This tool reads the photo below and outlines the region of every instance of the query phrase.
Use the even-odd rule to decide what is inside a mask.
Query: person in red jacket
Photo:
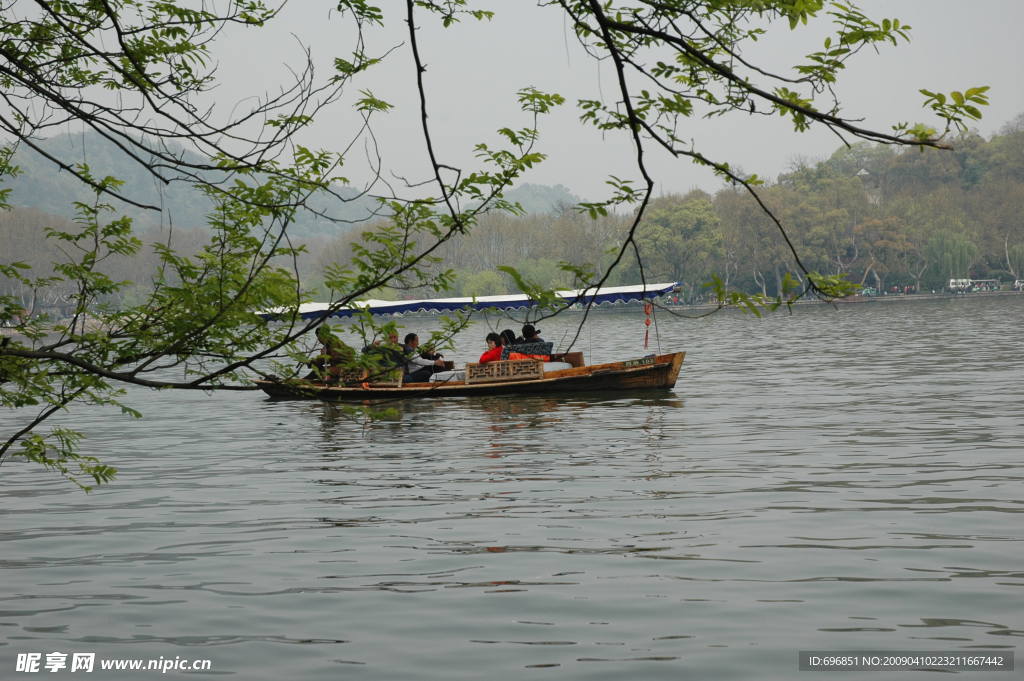
[[[493,361],[497,361],[501,359],[502,349],[502,340],[499,334],[493,332],[486,335],[486,341],[488,349],[479,357],[479,363],[485,363]]]

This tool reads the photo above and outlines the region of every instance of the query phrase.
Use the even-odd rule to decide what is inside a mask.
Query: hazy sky
[[[567,105],[541,124],[541,148],[550,158],[523,181],[563,185],[587,199],[599,196],[609,175],[636,178],[632,147],[622,134],[604,135],[579,123],[575,100],[613,92],[615,84],[607,67],[599,66],[582,52],[561,13],[556,8],[538,8],[529,0],[505,0],[482,3],[498,14],[492,22],[467,21],[445,30],[424,13],[419,37],[421,53],[427,65],[428,107],[440,160],[465,169],[472,168],[472,147],[479,141],[497,142],[494,130],[502,126],[521,127],[529,122],[516,108],[515,91],[529,85],[566,95]],[[1019,0],[896,0],[861,0],[860,7],[875,19],[896,17],[912,26],[912,42],[856,56],[837,86],[847,114],[865,118],[864,124],[887,132],[893,123],[904,121],[935,123],[921,107],[919,88],[943,91],[990,84],[991,103],[977,129],[988,137],[1024,110],[1024,85],[1020,70],[1024,57],[1019,34],[1024,26],[1024,3]],[[235,80],[218,94],[221,101],[237,100],[243,92],[275,87],[285,73],[283,65],[300,63],[300,41],[309,47],[320,65],[351,52],[354,36],[348,19],[332,11],[333,2],[292,1],[274,33],[264,34],[256,46],[247,40],[232,40],[233,50],[221,56],[223,72]],[[404,2],[382,0],[390,27],[368,33],[371,54],[397,47],[382,66],[373,69],[347,93],[351,98],[364,88],[397,106],[395,110],[376,119],[375,131],[385,167],[411,181],[428,179],[404,17]],[[736,115],[687,123],[687,133],[707,155],[764,177],[774,177],[798,158],[817,160],[829,156],[841,142],[823,129],[799,134],[784,119]],[[745,54],[776,70],[797,63],[800,56],[819,47],[829,27],[824,23],[794,32],[782,25]],[[657,157],[650,159],[660,192],[684,191],[697,186],[713,191],[721,183],[708,171],[686,162]],[[347,144],[356,124],[348,100],[328,112],[304,141],[312,145],[336,147]],[[365,172],[360,146],[346,172],[354,181]]]

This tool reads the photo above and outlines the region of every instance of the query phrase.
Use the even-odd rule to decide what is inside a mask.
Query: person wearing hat
[[[539,336],[540,330],[535,328],[532,324],[527,324],[522,327],[522,335],[521,339],[516,339],[520,342],[525,343],[534,343],[545,342],[543,338]]]

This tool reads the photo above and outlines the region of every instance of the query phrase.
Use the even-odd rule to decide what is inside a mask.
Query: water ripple
[[[1018,348],[1024,297],[802,309],[758,320],[730,313],[699,321],[658,319],[662,345],[689,351],[674,393],[424,400],[398,403],[395,419],[363,424],[329,404],[270,401],[251,395],[210,396],[131,392],[146,417],[140,424],[87,408],[66,417],[89,435],[85,445],[121,470],[117,483],[85,497],[25,463],[5,462],[0,531],[0,667],[16,652],[90,649],[114,657],[210,657],[215,671],[250,679],[336,679],[341,664],[346,678],[512,679],[524,669],[562,679],[614,678],[794,679],[796,650],[949,649],[1018,648],[1024,553],[1020,404],[1024,403],[1024,357]],[[630,316],[603,312],[590,327],[595,362],[643,353],[630,343],[639,328]],[[569,320],[546,322],[545,335],[562,334]],[[479,340],[475,331],[462,342],[468,357]],[[409,319],[410,329],[427,330],[431,320]]]

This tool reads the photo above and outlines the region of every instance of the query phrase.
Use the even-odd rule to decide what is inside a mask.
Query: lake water
[[[136,422],[105,411],[76,411],[68,419],[89,434],[83,448],[120,469],[117,481],[86,496],[55,476],[15,460],[0,467],[0,678],[15,678],[17,653],[96,652],[96,658],[210,659],[211,673],[242,679],[558,679],[836,679],[835,673],[797,671],[799,650],[1016,651],[1024,636],[1024,296],[802,308],[760,319],[729,312],[698,321],[658,316],[661,348],[688,352],[677,387],[668,393],[524,398],[454,398],[405,402],[393,420],[362,424],[330,404],[272,401],[254,393],[212,395],[132,391],[146,418]],[[602,311],[581,336],[580,348],[595,362],[643,355],[641,315]],[[457,359],[475,358],[487,329],[481,323],[465,336]],[[541,323],[546,339],[559,341],[572,318]],[[99,671],[93,679],[153,678],[154,672]],[[962,673],[959,678],[1020,678],[1017,673]],[[429,332],[428,319],[402,320],[409,331]],[[889,678],[883,673],[852,673],[853,678]],[[935,678],[905,671],[898,679]]]

